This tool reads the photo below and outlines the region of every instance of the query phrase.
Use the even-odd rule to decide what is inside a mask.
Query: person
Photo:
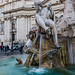
[[[1,53],[3,50],[3,46],[1,46]]]
[[[1,44],[0,46],[0,52],[1,50]]]
[[[25,46],[21,45],[20,50],[20,54],[23,54],[23,47]]]
[[[9,50],[9,46],[7,44],[7,52]]]
[[[35,15],[35,20],[38,26],[44,29],[49,36],[51,34],[50,30],[50,28],[53,34],[54,45],[58,48],[62,47],[58,45],[57,33],[54,21],[54,13],[51,6],[51,3],[48,3],[47,8],[43,8],[42,4],[43,3],[39,1],[35,1],[34,3],[36,11],[34,15]]]
[[[9,55],[7,54],[11,51],[9,51],[9,46],[7,44],[5,47],[5,55]]]

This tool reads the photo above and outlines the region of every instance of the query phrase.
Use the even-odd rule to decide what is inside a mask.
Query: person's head
[[[38,11],[42,9],[42,2],[40,1],[35,1],[34,3],[36,11]]]

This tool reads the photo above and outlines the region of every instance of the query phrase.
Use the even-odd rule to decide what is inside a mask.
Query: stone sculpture
[[[56,67],[61,67],[65,66],[63,65],[61,60],[60,59],[60,46],[59,46],[57,41],[58,41],[57,37],[57,33],[54,21],[54,13],[51,6],[51,2],[50,4],[49,2],[46,8],[43,8],[42,3],[39,1],[35,1],[34,3],[36,11],[35,14],[35,19],[36,23],[38,26],[38,28],[31,28],[34,30],[30,30],[28,35],[26,36],[28,36],[28,40],[25,45],[24,48],[24,52],[28,54],[29,54],[24,64],[24,66],[28,66],[29,68],[30,64],[32,66],[39,66],[47,68]],[[53,35],[54,44],[53,41],[51,39],[51,37],[52,39],[51,34]],[[55,44],[55,47],[52,48],[52,44],[54,46]]]
[[[15,63],[17,64],[15,65],[22,64],[22,60],[20,58],[16,58],[16,61],[19,63]]]
[[[52,30],[53,36],[54,45],[58,48],[60,48],[60,46],[58,44],[57,33],[54,21],[54,13],[52,9],[50,1],[49,4],[48,2],[47,8],[43,8],[42,3],[39,1],[35,1],[34,3],[36,11],[35,14],[35,20],[38,26],[39,26],[45,30],[48,35],[52,34],[51,33]],[[50,30],[51,28],[51,32]]]

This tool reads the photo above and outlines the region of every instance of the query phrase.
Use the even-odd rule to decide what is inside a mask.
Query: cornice
[[[33,6],[29,7],[22,7],[10,10],[6,11],[3,11],[3,15],[4,14],[15,12],[23,10],[26,11],[31,11],[35,10],[35,7]],[[52,6],[58,5],[56,4],[52,4]],[[57,4],[60,5],[64,3],[62,3]],[[46,5],[42,6],[45,7],[46,7]],[[48,0],[45,2],[50,1]]]
[[[4,6],[4,3],[0,3],[0,7]]]
[[[4,5],[10,4],[14,2],[20,1],[22,0],[12,0],[14,1],[6,2],[5,1]]]
[[[14,2],[21,1],[21,0],[14,0],[10,2],[5,2],[5,3],[2,3],[2,5],[0,6],[7,5],[7,4],[10,4]],[[49,1],[49,0],[44,0],[44,1],[42,1],[42,4],[43,4]],[[26,1],[26,0],[25,0]],[[28,1],[28,0],[27,1]]]
[[[17,18],[26,17],[24,18],[29,17],[33,16],[33,14],[28,14],[30,15],[24,14],[17,14],[12,16]],[[11,19],[11,15],[7,16],[6,17],[5,15],[4,20],[10,20]],[[17,20],[16,18],[15,20]]]
[[[23,10],[29,11],[34,10],[34,7],[21,7],[19,8],[18,8],[6,11],[3,11],[3,15],[4,14],[15,12]]]

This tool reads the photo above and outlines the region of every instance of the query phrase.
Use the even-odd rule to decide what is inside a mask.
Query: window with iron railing
[[[4,32],[3,31],[3,23],[0,23],[0,33]]]
[[[3,15],[3,7],[1,11],[2,13],[2,17]]]
[[[1,32],[3,32],[3,24],[1,24]]]

